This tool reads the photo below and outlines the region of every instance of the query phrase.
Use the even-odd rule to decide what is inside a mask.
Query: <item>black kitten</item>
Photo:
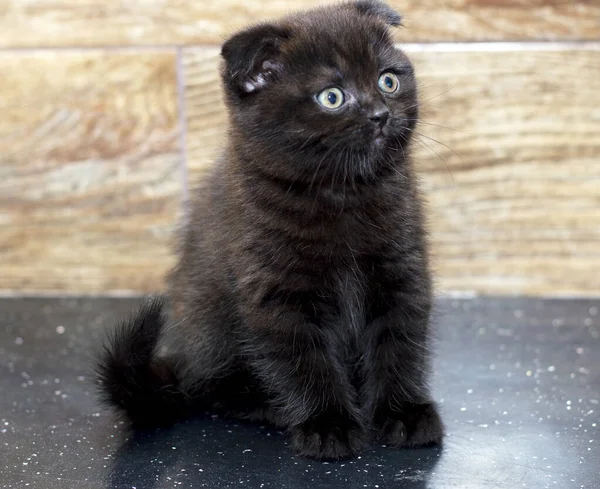
[[[229,141],[205,188],[196,192],[180,238],[179,261],[170,278],[168,314],[158,298],[143,306],[136,317],[116,331],[100,356],[98,370],[107,402],[122,409],[136,426],[171,422],[204,408],[247,419],[267,421],[289,429],[294,447],[301,455],[323,459],[339,459],[357,454],[374,435],[390,446],[417,446],[441,441],[443,428],[428,388],[431,282],[418,192],[409,155],[411,136],[419,111],[412,63],[394,44],[387,28],[400,24],[400,17],[384,3],[363,1],[316,9],[246,29],[224,42],[222,75],[230,119]]]

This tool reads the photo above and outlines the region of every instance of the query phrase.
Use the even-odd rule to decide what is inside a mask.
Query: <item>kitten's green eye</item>
[[[379,87],[383,92],[388,93],[393,93],[397,91],[399,84],[398,79],[396,75],[390,72],[386,72],[381,75],[378,82]]]
[[[345,101],[345,98],[343,93],[340,89],[336,88],[328,88],[319,93],[317,97],[318,102],[324,107],[331,110],[336,109],[342,106]]]

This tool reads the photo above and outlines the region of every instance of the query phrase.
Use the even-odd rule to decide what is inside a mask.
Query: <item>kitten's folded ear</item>
[[[388,24],[395,27],[400,26],[402,21],[402,16],[391,7],[382,1],[376,0],[358,0],[351,4],[362,14],[372,15],[380,18]]]
[[[292,36],[288,29],[272,24],[260,24],[239,32],[225,42],[222,47],[221,54],[225,61],[224,79],[228,87],[242,94],[247,94],[259,91],[265,87],[281,73],[283,67],[279,59],[281,45]]]

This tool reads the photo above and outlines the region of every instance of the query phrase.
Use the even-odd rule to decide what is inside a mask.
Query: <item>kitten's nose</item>
[[[369,115],[369,119],[380,127],[382,127],[387,123],[389,116],[389,110],[385,107],[380,107],[373,110]]]

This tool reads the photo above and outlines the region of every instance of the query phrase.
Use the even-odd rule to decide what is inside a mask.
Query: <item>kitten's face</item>
[[[362,14],[347,5],[316,10],[287,19],[278,26],[281,31],[274,47],[267,42],[264,55],[259,52],[256,66],[242,78],[240,85],[228,85],[228,99],[234,124],[255,144],[276,155],[283,154],[293,162],[293,168],[279,168],[279,173],[297,177],[313,177],[317,173],[343,179],[356,177],[369,178],[401,158],[393,158],[407,144],[418,115],[418,105],[412,65],[406,56],[395,47],[387,31],[387,24],[379,16]]]

